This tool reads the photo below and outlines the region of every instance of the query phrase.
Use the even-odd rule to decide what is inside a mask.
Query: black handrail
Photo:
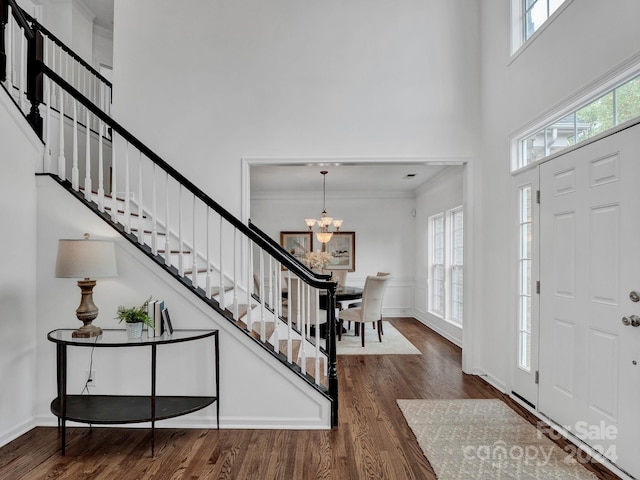
[[[257,244],[290,270],[307,283],[316,288],[331,289],[335,284],[324,279],[331,276],[316,274],[297,261],[278,244],[273,243],[244,224],[205,193],[118,123],[96,106],[76,89],[46,65],[41,64],[41,72],[59,85],[93,114],[101,120],[153,162],[159,166],[200,200],[219,214],[229,223]]]
[[[0,0],[0,4],[4,13],[6,6],[10,5],[12,8],[13,15],[18,23],[24,30],[28,40],[33,39],[35,33],[33,29],[25,17],[27,15],[21,7],[17,4],[15,0]],[[7,5],[2,5],[5,1]],[[5,16],[3,13],[3,17]]]
[[[34,26],[34,30],[37,30],[43,33],[63,50],[86,69],[89,71],[102,82],[106,84],[110,88],[112,88],[112,83],[102,75],[76,53],[68,47],[51,32],[34,18],[21,9],[24,16]],[[13,1],[15,0],[8,0]]]
[[[75,59],[111,86],[111,83],[107,81],[34,19],[29,16],[34,25],[29,25],[25,12],[12,0],[0,0],[0,81],[6,78],[6,58],[4,42],[4,27],[7,22],[8,5],[11,5],[18,24],[23,28],[28,41],[27,64],[27,96],[31,103],[31,110],[27,117],[38,134],[42,135],[42,120],[38,107],[43,101],[43,77],[46,76],[58,85],[95,116],[167,173],[208,207],[216,212],[237,230],[248,238],[310,286],[327,291],[327,311],[329,332],[326,348],[329,359],[328,391],[332,401],[332,426],[336,426],[338,417],[338,386],[336,362],[335,309],[335,299],[337,283],[330,281],[330,275],[316,274],[292,256],[278,244],[250,222],[247,226],[216,202],[103,111],[43,62],[43,33],[48,36]]]
[[[283,248],[262,230],[254,224],[253,224],[249,218],[249,228],[253,230],[256,234],[260,236],[266,241],[272,244],[274,248]],[[309,274],[314,276],[319,279],[323,279],[330,280],[333,276],[330,274],[321,274],[317,273],[312,270],[307,266],[300,262],[297,258],[292,256],[292,260],[298,263],[300,267],[301,267],[307,270]]]

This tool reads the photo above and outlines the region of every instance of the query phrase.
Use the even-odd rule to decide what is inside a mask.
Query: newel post
[[[32,125],[38,135],[42,137],[43,129],[43,120],[40,115],[39,106],[43,101],[43,76],[41,66],[43,65],[44,45],[43,36],[39,30],[35,29],[33,37],[28,40],[27,65],[27,97],[31,104],[30,112],[28,113],[27,118]]]
[[[331,419],[332,427],[338,426],[338,404],[339,406],[338,391],[337,362],[337,350],[336,339],[337,331],[335,311],[336,303],[336,290],[337,284],[333,284],[327,291],[327,303],[328,327],[327,337],[329,362],[328,377],[329,396],[332,398],[332,404]]]
[[[7,70],[6,66],[7,54],[6,56],[5,37],[5,27],[8,22],[8,5],[5,0],[0,0],[0,82],[6,82],[6,74]]]

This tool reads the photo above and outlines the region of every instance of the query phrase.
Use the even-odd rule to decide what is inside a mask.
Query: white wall
[[[463,167],[451,167],[424,185],[419,190],[416,200],[415,254],[413,260],[413,264],[415,275],[415,305],[416,317],[431,328],[458,345],[462,346],[462,328],[442,319],[428,312],[427,296],[428,290],[428,275],[429,229],[428,220],[430,216],[461,206],[463,202]]]
[[[0,446],[31,428],[36,387],[34,372],[36,361],[36,260],[36,191],[34,174],[37,163],[43,152],[43,146],[4,89],[0,88],[0,145],[2,145],[0,159],[0,223],[4,226],[1,243],[4,254],[0,271],[0,305],[2,309],[0,316],[0,404]]]
[[[94,323],[103,328],[124,328],[114,319],[118,305],[136,306],[151,296],[165,300],[175,328],[220,328],[220,403],[221,425],[225,428],[328,428],[330,420],[330,403],[326,398],[297,378],[283,365],[265,352],[255,347],[254,341],[220,316],[146,257],[92,212],[71,196],[49,177],[38,177],[37,307],[40,314],[31,338],[37,342],[38,357],[35,369],[38,388],[34,411],[39,425],[55,425],[55,417],[49,412],[49,405],[56,393],[55,345],[46,339],[47,332],[57,328],[76,328],[81,325],[74,314],[81,297],[75,279],[54,278],[57,241],[61,238],[81,238],[86,231],[92,238],[111,239],[115,242],[119,277],[98,280],[94,292],[94,300],[101,312]],[[203,343],[186,343],[158,349],[159,363],[158,394],[206,394],[212,387],[212,351],[203,349]],[[93,365],[97,379],[96,394],[144,394],[149,392],[150,349],[127,350],[95,349]],[[90,361],[90,349],[71,348],[69,352],[69,393],[80,393]],[[171,426],[215,427],[215,406],[183,417],[157,423],[159,428]]]
[[[341,2],[304,2],[297,0],[190,1],[187,9],[182,3],[166,0],[115,1],[114,30],[114,111],[117,119],[232,213],[241,213],[241,158],[311,158],[446,156],[467,157],[474,151],[478,132],[479,2],[428,0],[352,0]]]
[[[482,46],[482,161],[472,182],[476,195],[476,246],[481,252],[477,257],[475,285],[479,320],[474,327],[475,363],[477,371],[487,373],[494,382],[508,389],[511,343],[516,340],[509,333],[516,318],[514,301],[516,276],[512,258],[515,253],[516,240],[509,206],[515,202],[515,192],[510,191],[509,159],[510,151],[510,135],[571,98],[577,92],[640,51],[640,31],[637,27],[637,20],[640,16],[640,3],[635,0],[616,0],[609,2],[587,0],[575,1],[532,43],[512,62],[509,57],[509,2],[482,2],[481,42]]]
[[[347,285],[363,286],[367,275],[374,275],[379,271],[391,272],[392,278],[384,296],[383,312],[384,316],[404,316],[413,314],[414,235],[415,219],[412,214],[415,204],[414,195],[395,193],[373,193],[353,195],[342,193],[327,194],[326,208],[329,214],[344,221],[341,231],[356,231],[356,271],[347,273]],[[305,192],[287,192],[286,194],[254,195],[251,202],[251,221],[279,243],[280,231],[307,231],[304,219],[313,216],[319,217],[322,209],[321,194]],[[321,244],[315,240],[314,250],[321,248]]]
[[[51,0],[53,1],[43,2],[43,12],[41,23],[58,38],[89,64],[93,65],[93,23],[94,15],[84,4],[77,0]]]

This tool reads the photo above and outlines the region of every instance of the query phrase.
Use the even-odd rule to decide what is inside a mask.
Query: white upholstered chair
[[[341,339],[342,325],[345,320],[355,322],[355,328],[360,331],[362,346],[365,347],[365,332],[364,323],[371,323],[377,324],[378,335],[379,341],[382,341],[382,318],[381,313],[383,297],[390,277],[390,275],[383,275],[379,276],[368,276],[365,281],[361,306],[340,311],[338,331],[339,339]]]

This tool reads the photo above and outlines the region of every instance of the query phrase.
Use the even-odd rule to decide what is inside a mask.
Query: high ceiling
[[[94,23],[99,26],[108,30],[113,30],[114,8],[114,0],[81,0],[95,15]]]
[[[299,164],[251,166],[251,194],[273,194],[279,192],[317,192],[322,190],[322,170],[328,171],[326,182],[327,192],[357,193],[370,192],[390,192],[410,194],[446,168],[457,168],[420,162],[406,162],[383,163],[375,162],[350,164],[320,163],[315,162],[310,165],[303,163]],[[96,15],[95,24],[109,30],[113,30],[114,4],[113,0],[80,0]]]
[[[324,170],[328,171],[326,178],[326,192],[394,192],[411,193],[446,168],[457,168],[438,165],[430,165],[422,163],[394,163],[392,164],[370,164],[346,165],[342,164],[284,165],[252,166],[250,171],[252,195],[268,193],[321,191],[323,178],[320,172]]]

